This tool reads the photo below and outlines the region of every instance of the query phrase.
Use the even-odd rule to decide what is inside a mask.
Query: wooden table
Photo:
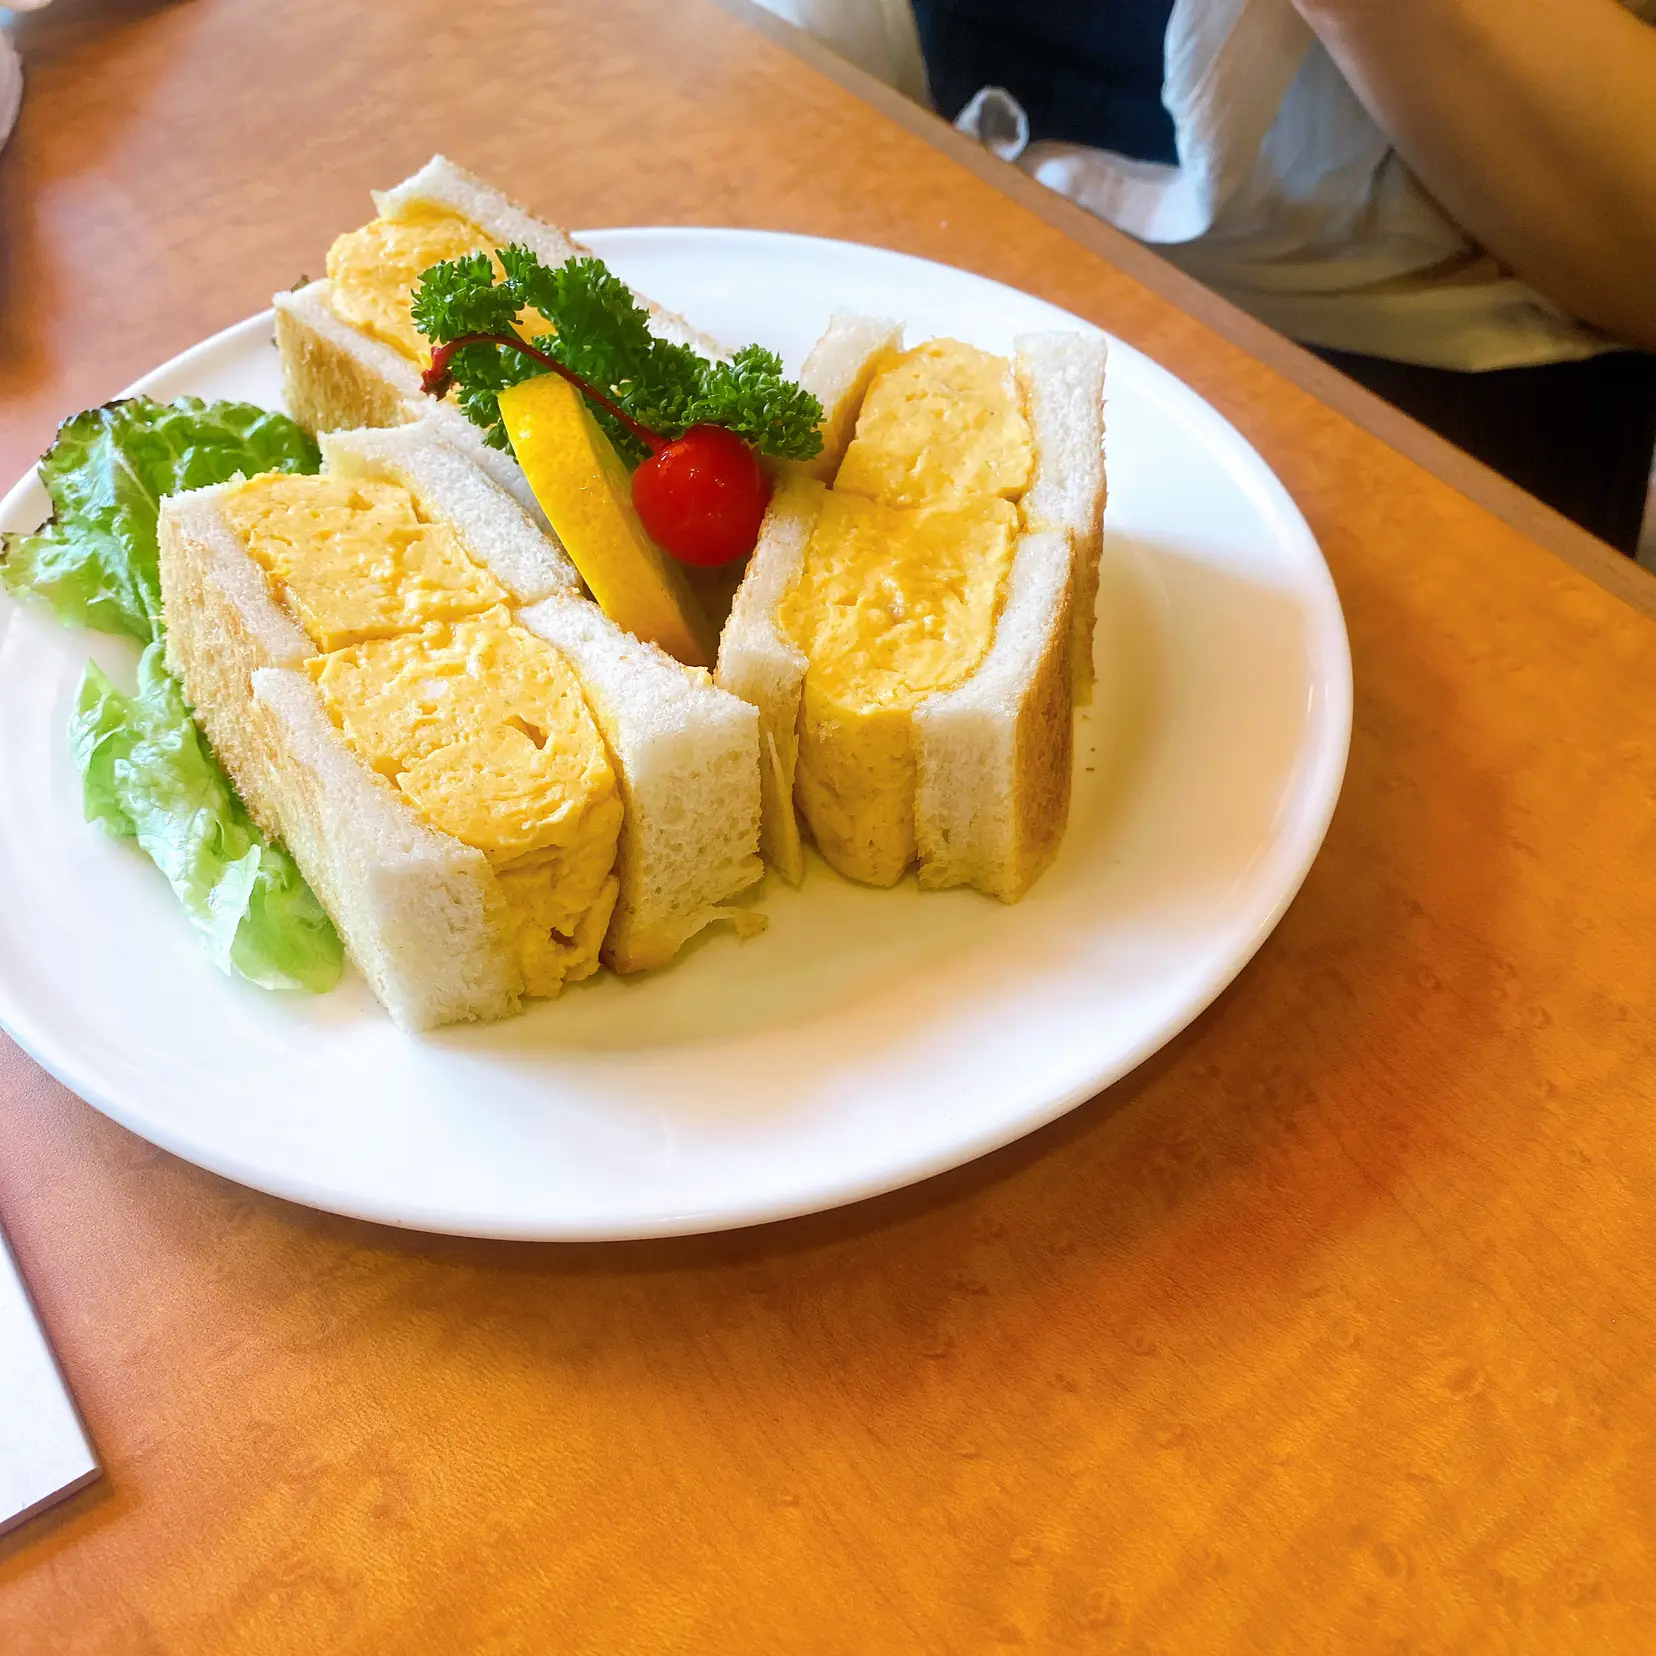
[[[1324,853],[1278,933],[1212,1012],[1132,1078],[1027,1142],[923,1187],[842,1212],[720,1238],[614,1247],[503,1246],[410,1236],[300,1210],[194,1170],[113,1127],[0,1042],[0,1205],[109,1469],[101,1486],[0,1546],[0,1648],[9,1653],[776,1652],[1647,1651],[1656,1637],[1656,1129],[1649,1103],[1656,1066],[1656,640],[1649,582],[1092,222],[820,70],[709,1],[84,4],[26,24],[32,91],[1,171],[0,474],[20,472],[61,414],[93,401],[308,270],[383,185],[440,147],[566,222],[748,224],[872,241],[986,272],[1095,319],[1171,366],[1236,422],[1284,478],[1321,539],[1348,611],[1359,691],[1349,777]]]

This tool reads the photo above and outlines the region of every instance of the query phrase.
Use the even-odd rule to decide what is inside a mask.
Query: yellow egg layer
[[[431,622],[417,632],[346,648],[315,659],[311,672],[349,745],[370,766],[395,781],[435,825],[503,865],[539,852],[566,849],[575,843],[586,812],[614,801],[614,777],[576,676],[555,648],[512,623],[507,611],[499,609],[460,622]]]
[[[958,506],[904,510],[834,490],[827,493],[806,553],[801,576],[783,601],[782,623],[807,656],[816,688],[851,706],[910,709],[926,695],[954,687],[975,669],[990,644],[1018,529],[1016,505],[989,497]]]
[[[829,863],[850,877],[881,886],[897,882],[915,854],[915,773],[910,714],[920,699],[957,686],[976,669],[990,645],[1018,531],[1018,509],[1009,501],[985,496],[960,506],[902,509],[835,490],[826,493],[799,578],[784,600],[779,619],[807,658],[796,785],[798,803]]]
[[[506,602],[508,593],[489,571],[474,562],[448,526],[423,519],[409,491],[389,484],[324,477],[270,474],[230,488],[222,499],[223,516],[267,574],[275,592],[322,651],[406,632],[434,620],[458,618]]]
[[[313,660],[311,670],[329,713],[358,757],[392,781],[432,825],[484,853],[496,868],[517,928],[519,955],[530,994],[555,994],[559,982],[591,973],[615,897],[614,863],[623,810],[613,771],[575,675],[556,649],[511,622],[508,611],[498,609],[468,620],[430,623],[415,633],[355,646]]]
[[[575,673],[559,652],[512,621],[503,590],[446,526],[423,521],[410,494],[393,485],[269,474],[226,491],[226,518],[271,576],[273,589],[320,650],[307,665],[325,706],[352,752],[396,787],[426,822],[487,855],[497,874],[527,993],[546,996],[595,970],[617,891],[614,869],[623,809],[613,768]]]
[[[849,708],[813,686],[808,674],[802,704],[794,797],[822,854],[834,868],[847,877],[878,887],[899,882],[916,853],[915,789],[916,771],[909,710],[877,707]]]
[[[339,317],[423,366],[430,361],[430,344],[412,323],[412,296],[423,271],[435,264],[479,252],[490,254],[499,274],[498,244],[473,222],[445,209],[426,206],[412,208],[396,219],[375,219],[358,230],[338,236],[328,251],[326,266],[332,306]],[[518,329],[530,338],[550,331],[547,321],[528,308],[518,316]]]
[[[876,374],[863,401],[854,436],[834,480],[835,489],[901,507],[958,504],[986,496],[1015,500],[1030,485],[1034,462],[1033,439],[1019,404],[1010,361],[953,340],[937,339],[908,350]]]

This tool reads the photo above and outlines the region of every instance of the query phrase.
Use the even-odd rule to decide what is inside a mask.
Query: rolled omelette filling
[[[784,599],[779,620],[807,658],[795,799],[827,861],[847,876],[876,885],[896,884],[916,855],[913,708],[927,696],[954,688],[976,671],[992,643],[1020,526],[1017,501],[1029,484],[1034,462],[1032,438],[1017,399],[1009,362],[953,340],[933,340],[902,354],[875,377],[865,398],[853,438],[807,545],[801,576]]]
[[[490,254],[499,275],[498,244],[477,225],[450,210],[433,205],[415,205],[396,219],[377,218],[358,230],[338,236],[328,251],[326,265],[332,308],[341,319],[395,349],[423,367],[430,361],[430,345],[411,320],[412,299],[421,273],[434,264],[480,252]],[[518,325],[527,338],[550,332],[549,323],[528,308],[519,316]]]
[[[226,491],[223,516],[268,576],[273,591],[319,649],[306,664],[329,715],[353,753],[395,787],[425,822],[486,855],[497,876],[526,993],[545,997],[594,971],[618,890],[614,869],[623,809],[613,769],[575,673],[558,651],[512,621],[504,589],[444,524],[423,518],[411,493],[392,484],[268,473]]]

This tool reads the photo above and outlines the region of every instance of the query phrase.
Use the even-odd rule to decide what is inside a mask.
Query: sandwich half
[[[537,219],[496,190],[439,154],[398,186],[373,195],[377,216],[365,226],[337,238],[328,253],[326,277],[275,297],[275,331],[282,362],[286,403],[296,419],[313,432],[394,425],[427,413],[448,441],[478,465],[537,521],[545,521],[512,455],[487,446],[480,433],[451,402],[426,397],[419,379],[429,360],[429,348],[409,318],[413,293],[422,271],[439,262],[512,244],[526,245],[551,267],[590,252],[561,229]],[[658,334],[714,358],[723,350],[679,317],[640,297]]]
[[[662,963],[760,875],[757,714],[695,672],[620,632],[584,596],[569,560],[499,488],[423,424],[326,436],[321,476],[274,474],[167,498],[161,505],[160,550],[168,662],[255,819],[289,847],[387,1011],[406,1030],[511,1014],[526,996],[549,996],[607,963],[622,971]],[[649,681],[654,726],[618,706],[617,681]],[[682,819],[695,822],[688,855]]]
[[[954,341],[934,340],[900,353],[890,323],[836,316],[801,377],[824,401],[825,460],[782,478],[720,644],[717,681],[759,708],[764,797],[763,854],[790,881],[803,875],[802,824],[833,867],[868,884],[892,885],[916,862],[923,886],[970,885],[1008,902],[1019,899],[1055,854],[1067,819],[1079,654],[1089,657],[1104,495],[1102,337],[1083,333],[1023,336],[1011,362]]]

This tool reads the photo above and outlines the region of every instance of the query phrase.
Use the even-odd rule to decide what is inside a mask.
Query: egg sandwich
[[[407,1030],[505,1015],[606,965],[623,972],[661,965],[711,920],[753,918],[726,903],[760,877],[757,711],[609,621],[586,596],[568,558],[499,487],[424,422],[325,436],[321,475],[267,474],[166,498],[158,537],[168,663],[259,826],[284,840],[391,1017]]]
[[[758,708],[763,774],[763,855],[793,883],[803,876],[802,822],[826,860],[845,876],[876,885],[894,885],[916,861],[922,886],[970,885],[1008,902],[1020,897],[1055,854],[1066,824],[1072,759],[1072,704],[1089,693],[1105,489],[1103,411],[1105,344],[1101,335],[1054,333],[1021,336],[1011,361],[952,340],[929,340],[903,352],[899,326],[873,318],[837,316],[806,362],[799,381],[823,403],[823,453],[782,476],[721,640],[715,681]]]
[[[481,434],[451,402],[435,402],[421,395],[420,377],[430,360],[430,346],[411,320],[412,298],[422,271],[440,262],[516,244],[529,248],[550,267],[589,253],[563,230],[535,218],[495,189],[439,154],[401,184],[373,196],[377,217],[336,239],[328,253],[325,277],[274,297],[275,333],[281,357],[286,405],[298,423],[313,432],[395,425],[423,415],[435,420],[443,437],[480,467],[538,521],[541,512],[511,453],[486,445]],[[722,349],[675,314],[642,300],[658,337],[690,346],[704,356],[720,356]]]

